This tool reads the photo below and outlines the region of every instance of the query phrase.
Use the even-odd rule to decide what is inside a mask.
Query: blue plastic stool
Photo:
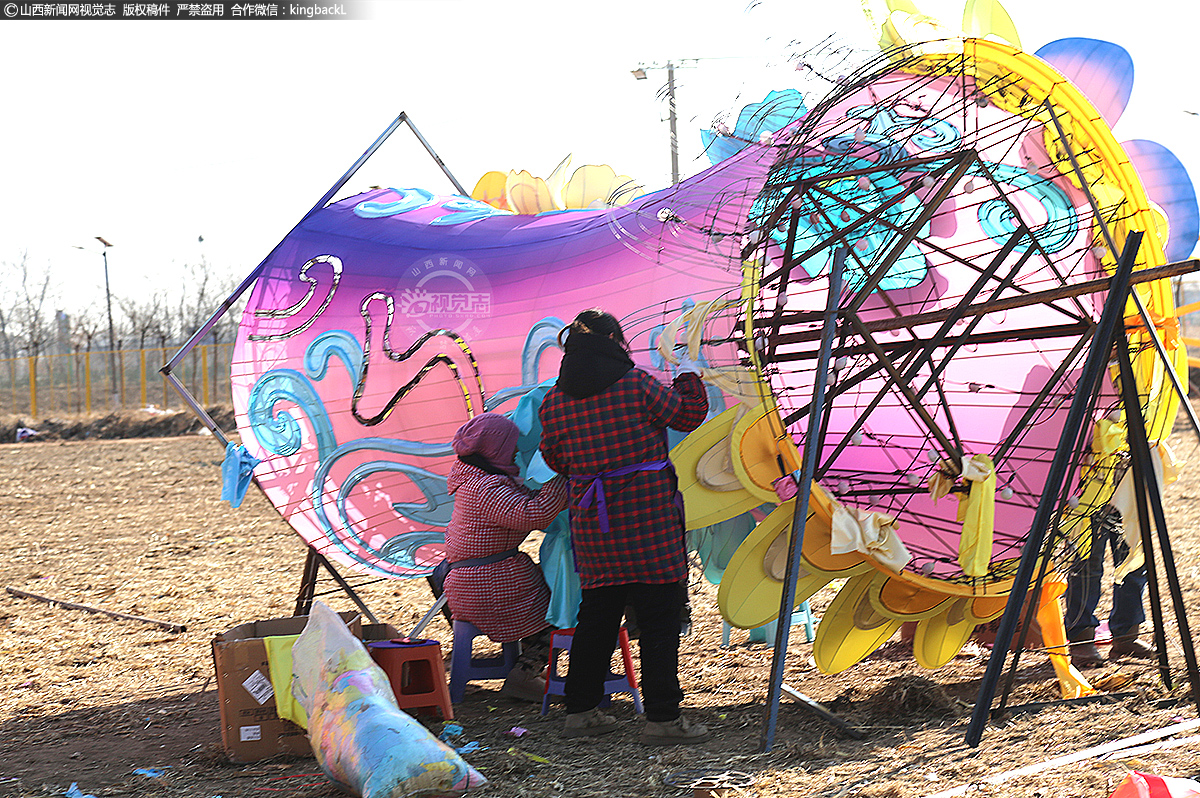
[[[806,642],[812,642],[815,637],[815,621],[808,602],[805,601],[795,607],[791,621],[791,625],[803,624],[805,629]],[[777,630],[777,619],[761,626],[750,630],[749,642],[770,642],[774,640]],[[730,643],[731,625],[727,622],[723,622],[722,639],[722,647],[729,647]]]
[[[501,655],[490,657],[474,657],[472,651],[474,638],[484,635],[479,629],[469,622],[461,620],[453,620],[453,644],[450,673],[449,694],[452,703],[460,703],[464,697],[467,682],[476,680],[505,678],[516,663],[520,653],[520,644],[516,641],[501,644]]]
[[[618,642],[621,652],[624,674],[611,673],[604,683],[605,696],[600,705],[605,706],[611,703],[611,694],[627,692],[631,694],[635,710],[639,714],[643,714],[643,707],[635,675],[628,633],[625,628],[620,628],[618,636]],[[574,628],[555,630],[552,637],[546,681],[547,687],[543,698],[541,714],[545,716],[548,712],[551,695],[565,695],[565,675],[558,671],[558,654],[563,651],[570,651]]]

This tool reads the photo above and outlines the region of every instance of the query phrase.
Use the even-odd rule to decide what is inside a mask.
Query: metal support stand
[[[212,315],[160,370],[192,411],[214,435],[223,447],[228,442],[223,433],[191,393],[173,373],[176,367],[231,308],[244,292],[255,282],[270,259],[287,237],[285,236],[243,281]],[[458,192],[465,196],[467,192],[449,170],[441,159],[417,129],[405,112],[401,112],[388,127],[290,230],[289,235],[315,213],[324,207],[401,124],[407,123],[416,138],[448,177]]]
[[[1080,437],[1086,411],[1108,360],[1130,286],[1130,278],[1143,233],[1134,231],[1127,239],[1104,306],[1100,321],[1095,331],[1046,481],[1020,560],[1006,607],[997,631],[993,648],[968,727],[965,742],[972,747],[978,746],[991,711],[991,703],[1012,642],[1017,622],[1035,570],[1043,554],[1043,546],[1068,473],[1069,460]]]
[[[1171,596],[1193,700],[1200,712],[1200,677],[1194,645],[1190,631],[1172,548],[1169,539],[1160,488],[1152,463],[1152,454],[1146,434],[1127,338],[1123,335],[1117,348],[1122,396],[1124,402],[1127,432],[1146,570],[1150,592],[1155,644],[1158,652],[1160,673],[1167,688],[1172,686],[1166,647],[1166,640],[1150,525],[1151,510],[1169,592]]]
[[[779,618],[790,618],[793,609],[811,488],[821,447],[820,435],[825,402],[825,392],[838,316],[846,249],[842,247],[835,251],[829,281],[827,303],[823,321],[821,344],[814,374],[813,396],[804,445],[804,455],[800,472],[793,475],[798,487],[788,549],[788,568],[784,579]],[[783,689],[783,676],[791,623],[779,622],[777,626],[763,733],[760,742],[760,751],[769,752],[773,747],[778,717],[780,694]]]
[[[231,308],[241,295],[253,285],[269,261],[287,237],[286,235],[244,280],[210,317],[160,370],[166,379],[201,422],[212,432],[215,439],[223,449],[229,442],[228,438],[194,396],[174,373],[176,367]],[[468,193],[419,131],[405,112],[401,112],[376,139],[293,227],[288,236],[302,225],[312,215],[325,207],[359,169],[382,145],[401,124],[407,124],[422,146],[447,176],[458,192],[464,195]],[[326,558],[313,548],[309,547],[295,609],[295,615],[307,615],[312,606],[319,566],[323,566],[359,609],[373,623],[379,623],[359,596]]]
[[[324,556],[310,546],[307,555],[303,571],[301,587],[297,599],[295,615],[309,615],[315,595],[315,587],[319,572],[318,567],[323,567],[371,624],[379,624],[380,622],[353,588]]]

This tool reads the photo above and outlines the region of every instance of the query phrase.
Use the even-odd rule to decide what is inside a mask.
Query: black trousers
[[[684,598],[684,589],[678,581],[664,584],[630,583],[583,590],[576,628],[573,638],[565,688],[566,712],[572,714],[596,708],[604,696],[604,684],[617,643],[619,628],[627,603],[635,609],[640,630],[641,691],[646,719],[655,722],[671,721],[678,717],[683,696],[678,677],[678,657],[680,626],[680,613]]]
[[[1119,524],[1120,515],[1114,512],[1092,515],[1092,536],[1089,556],[1076,562],[1068,576],[1068,588],[1066,595],[1065,629],[1069,637],[1097,627],[1100,623],[1095,613],[1101,596],[1106,554],[1111,547],[1114,565],[1121,564],[1129,554],[1129,550],[1121,535]],[[1111,608],[1108,620],[1109,629],[1114,637],[1125,637],[1146,620],[1143,597],[1148,578],[1144,565],[1128,574],[1122,583],[1113,585]]]

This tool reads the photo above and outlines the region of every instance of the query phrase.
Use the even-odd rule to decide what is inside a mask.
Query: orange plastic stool
[[[644,711],[634,669],[628,632],[624,627],[619,629],[618,642],[622,657],[623,673],[610,672],[604,684],[605,697],[600,706],[610,704],[612,694],[627,692],[631,694],[635,710],[639,715]],[[553,632],[546,679],[547,687],[543,699],[541,714],[546,715],[549,709],[550,697],[554,695],[563,695],[565,691],[565,675],[558,672],[558,656],[560,652],[570,650],[575,628],[558,629]]]
[[[434,714],[440,709],[442,717],[448,721],[454,717],[445,675],[445,667],[440,644],[434,640],[400,638],[391,640],[376,641],[366,644],[372,658],[387,675],[399,707],[411,714]]]

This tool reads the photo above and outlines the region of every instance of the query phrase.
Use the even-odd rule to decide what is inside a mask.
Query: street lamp
[[[111,302],[111,296],[107,258],[107,249],[113,245],[100,236],[94,237],[102,244],[103,248],[102,252],[104,267],[106,301],[110,343],[109,352],[111,377],[112,381],[112,397],[114,408],[117,404],[118,390],[118,382],[115,345],[115,335]]]
[[[666,86],[668,101],[670,137],[672,186],[679,183],[679,172],[676,103],[675,96],[674,64],[669,60],[665,66],[667,73],[667,82]],[[646,67],[640,65],[630,72],[636,80],[643,80],[647,78]],[[648,68],[661,68],[656,65],[652,65]]]
[[[112,312],[111,297],[107,259],[107,249],[113,245],[100,236],[94,238],[103,245],[102,253],[104,268],[105,289],[109,335],[109,352],[112,398],[112,403],[115,410],[118,402],[118,379],[115,346],[115,331]],[[83,247],[76,246],[73,248],[89,251]]]

